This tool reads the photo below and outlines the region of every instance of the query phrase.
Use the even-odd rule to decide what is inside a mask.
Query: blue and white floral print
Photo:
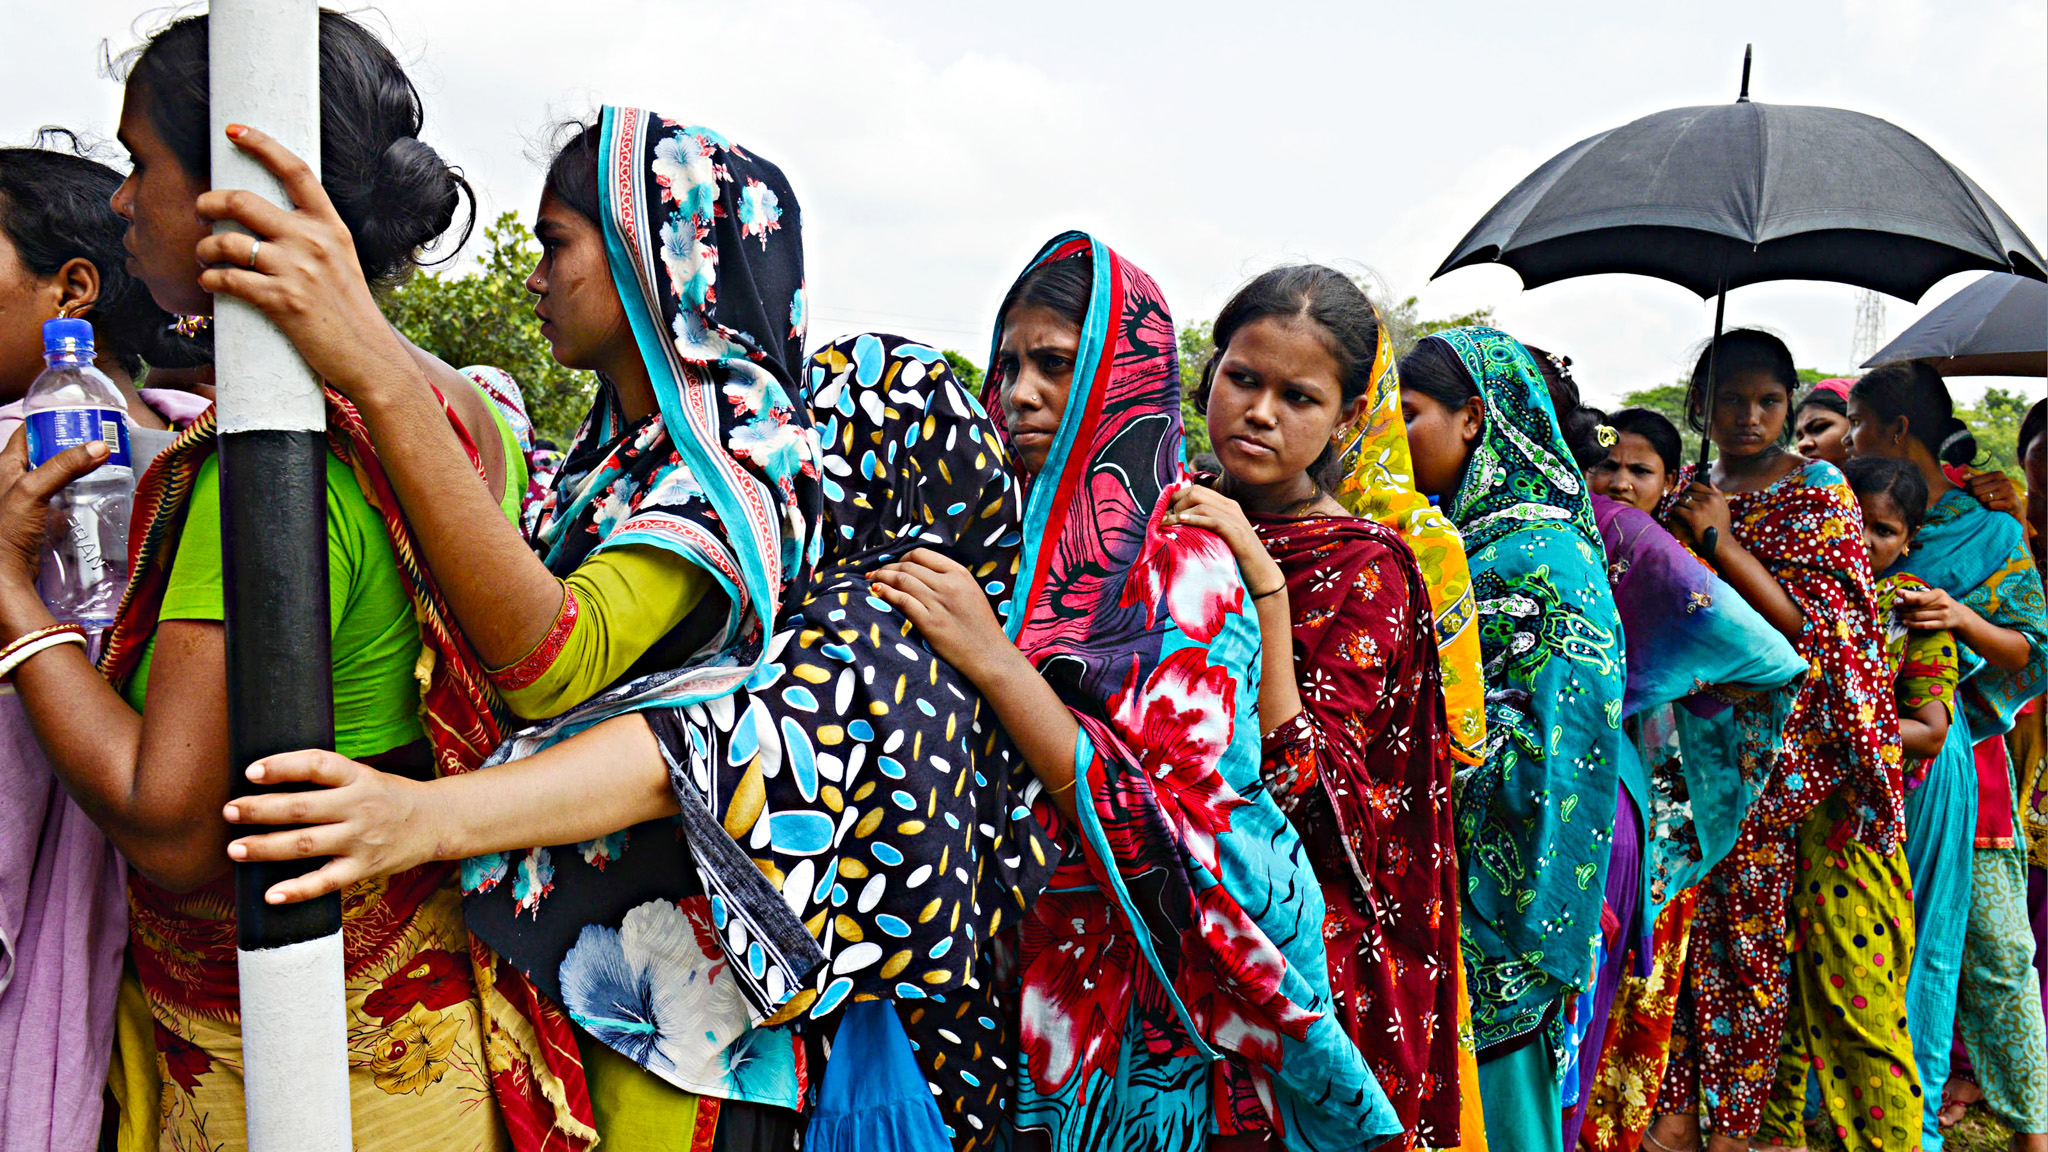
[[[679,902],[651,901],[627,912],[618,928],[588,924],[561,964],[563,1002],[576,1024],[665,1080],[688,1091],[796,1108],[801,1102],[795,1043],[787,1030],[755,1028],[719,943],[706,898],[696,896]]]

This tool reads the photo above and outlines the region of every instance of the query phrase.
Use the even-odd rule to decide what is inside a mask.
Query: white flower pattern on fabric
[[[794,1108],[801,1104],[794,1043],[786,1031],[751,1027],[747,1007],[719,944],[707,898],[694,896],[677,903],[655,900],[628,911],[617,930],[598,924],[586,925],[561,966],[563,1001],[573,1020],[598,1038],[679,1088],[724,1097],[739,1089],[745,1098]]]

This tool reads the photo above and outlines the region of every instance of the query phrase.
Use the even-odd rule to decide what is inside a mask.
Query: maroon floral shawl
[[[1252,525],[1286,578],[1302,711],[1264,736],[1262,777],[1299,833],[1320,879],[1327,910],[1323,927],[1336,1010],[1404,1123],[1424,1147],[1454,1147],[1460,1144],[1456,984],[1450,966],[1459,963],[1455,829],[1451,798],[1454,769],[1428,592],[1413,552],[1395,531],[1369,519],[1344,518],[1292,520],[1253,516]]]

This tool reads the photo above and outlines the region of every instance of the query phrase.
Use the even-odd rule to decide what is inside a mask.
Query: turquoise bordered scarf
[[[641,109],[605,107],[597,162],[607,263],[657,398],[657,412],[629,426],[608,383],[600,393],[541,513],[536,536],[552,571],[565,576],[595,550],[632,544],[669,550],[710,573],[725,591],[726,611],[709,641],[676,667],[632,679],[506,741],[485,766],[522,758],[626,711],[727,701],[761,669],[774,623],[818,553],[819,449],[807,406],[798,402],[803,334],[801,223],[795,196],[777,167],[710,130]],[[802,1103],[805,1069],[787,1033],[750,1027],[824,961],[815,941],[722,829],[660,820],[582,844],[487,855],[463,862],[468,925],[606,1042],[682,1089],[795,1109]],[[683,979],[703,981],[691,1024],[658,1027],[633,995]]]
[[[1624,735],[1620,725],[1626,679],[1623,639],[1588,492],[1561,438],[1540,372],[1521,343],[1492,328],[1460,328],[1437,334],[1460,357],[1484,405],[1484,425],[1457,490],[1447,503],[1470,553],[1488,698],[1485,763],[1460,773],[1459,850],[1465,873],[1463,932],[1476,1039],[1483,1050],[1541,1028],[1561,1000],[1588,985],[1600,923]]]

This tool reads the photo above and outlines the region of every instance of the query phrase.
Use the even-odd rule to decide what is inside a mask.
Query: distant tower
[[[1881,294],[1872,290],[1862,290],[1857,297],[1854,337],[1852,343],[1851,370],[1856,370],[1885,345],[1885,305]]]

